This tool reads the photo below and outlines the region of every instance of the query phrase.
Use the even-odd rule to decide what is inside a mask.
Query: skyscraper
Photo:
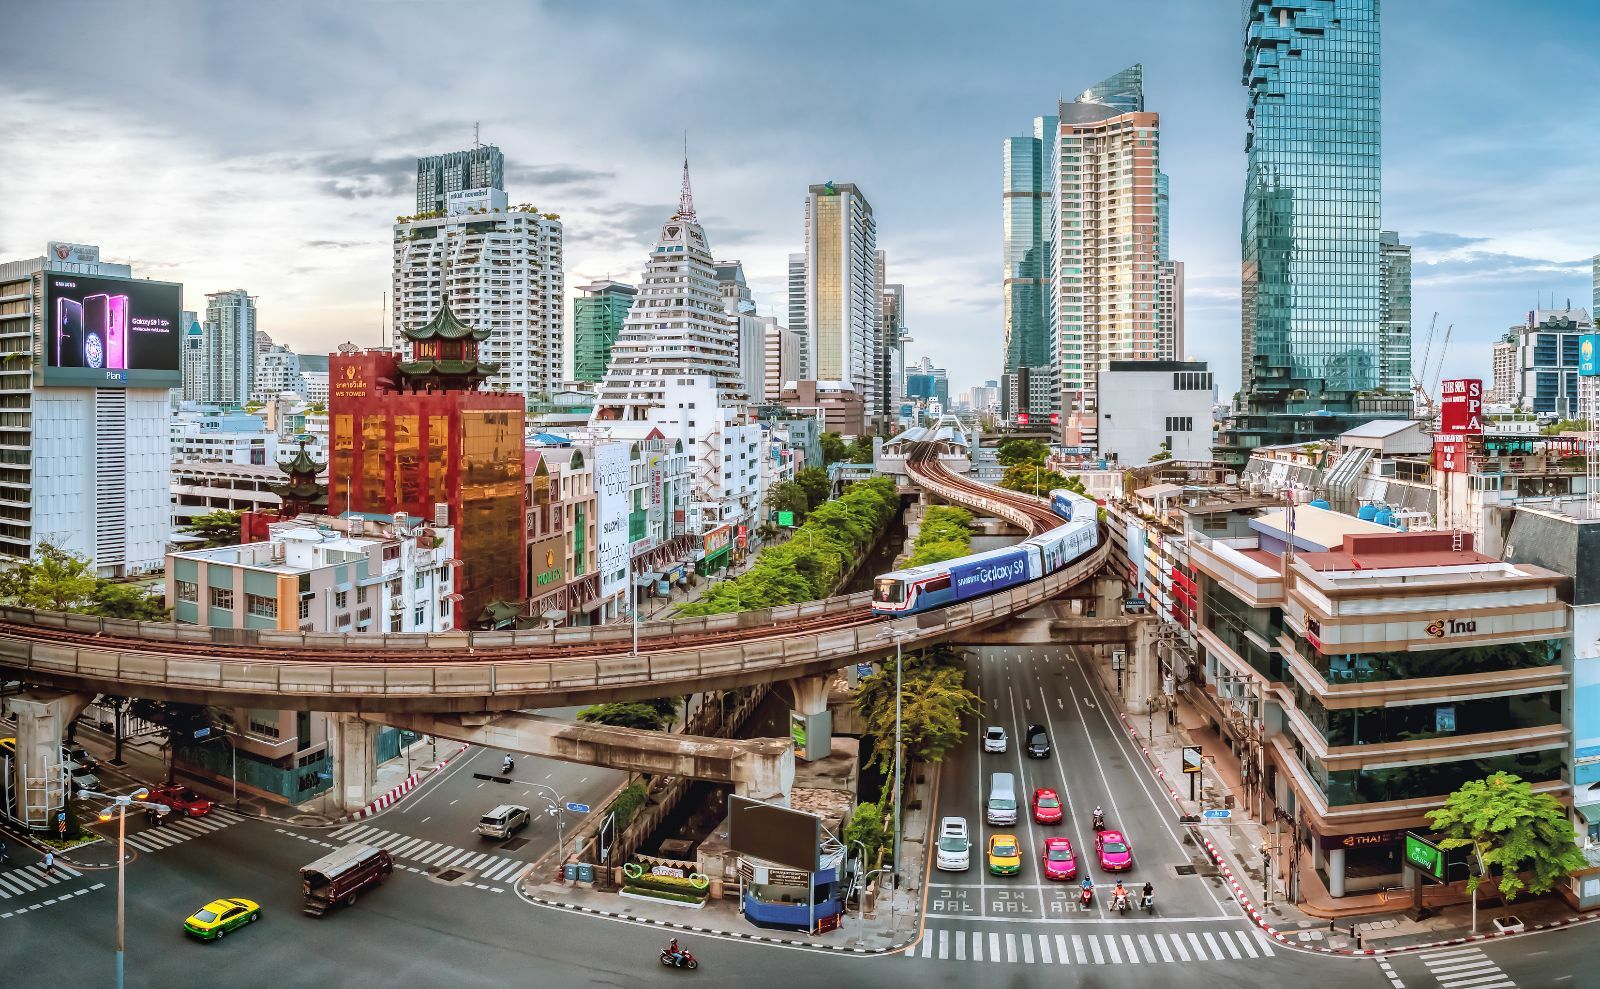
[[[441,213],[447,208],[449,193],[472,189],[504,189],[504,160],[501,152],[496,146],[477,146],[470,150],[417,158],[417,210],[419,214],[436,212]]]
[[[1242,230],[1242,395],[1234,416],[1217,437],[1219,458],[1239,466],[1254,446],[1337,433],[1364,419],[1410,413],[1409,399],[1371,395],[1382,383],[1383,324],[1380,234],[1380,0],[1245,0],[1246,174]]]
[[[203,331],[204,366],[200,401],[223,404],[242,404],[250,400],[253,387],[256,352],[256,299],[242,288],[207,294],[207,306]]]
[[[1045,276],[1046,258],[1046,204],[1051,194],[1048,182],[1058,120],[1053,116],[1035,118],[1033,136],[1007,138],[1004,143],[1003,248],[1005,371],[1046,365],[1051,355]]]
[[[1184,353],[1184,262],[1161,259],[1157,264],[1157,349],[1159,358],[1163,360],[1182,360]]]
[[[911,339],[905,323],[905,288],[903,284],[886,282],[886,254],[880,250],[877,254],[878,281],[880,285],[879,336],[881,351],[879,374],[880,415],[888,422],[896,422],[904,396],[905,366],[905,345]]]
[[[745,394],[752,400],[760,400],[765,390],[765,329],[757,315],[753,295],[746,281],[741,261],[717,261],[714,266],[725,309],[734,324],[740,379]]]
[[[809,333],[807,327],[806,289],[807,255],[803,253],[788,254],[788,329],[796,335],[800,350],[797,376],[802,379],[810,376],[808,346]]]
[[[1390,394],[1408,394],[1411,385],[1412,291],[1412,259],[1410,246],[1400,243],[1396,231],[1380,231],[1381,276],[1380,299],[1382,323],[1379,376],[1380,387]]]
[[[602,379],[609,364],[613,345],[624,324],[638,290],[633,286],[607,279],[578,287],[582,295],[574,300],[574,377],[579,382],[596,383]]]
[[[843,381],[861,395],[870,420],[880,409],[876,371],[880,352],[878,309],[881,296],[876,275],[876,225],[872,208],[860,190],[852,183],[826,183],[809,187],[806,209],[806,299],[808,371],[816,380]]]

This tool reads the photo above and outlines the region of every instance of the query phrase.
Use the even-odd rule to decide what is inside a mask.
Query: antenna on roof
[[[480,139],[480,127],[478,122],[474,122],[474,135],[473,144],[474,148],[482,147]]]

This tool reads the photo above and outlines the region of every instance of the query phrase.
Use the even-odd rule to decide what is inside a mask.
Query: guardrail
[[[544,695],[599,694],[625,687],[659,686],[663,694],[681,692],[677,686],[708,678],[781,679],[854,663],[893,647],[886,630],[909,631],[905,645],[924,645],[1039,604],[1096,572],[1104,565],[1110,544],[1102,539],[1101,546],[1069,568],[1023,586],[933,612],[873,624],[734,644],[599,658],[358,663],[265,660],[221,657],[201,659],[146,650],[69,644],[0,633],[0,667],[20,671],[40,681],[70,686],[153,685],[170,689],[316,699],[324,710],[355,706],[376,710],[424,697],[501,699],[488,707],[511,708]],[[50,626],[88,632],[104,621],[116,626],[146,624],[29,612]],[[208,642],[204,628],[160,626],[173,632],[167,639]],[[716,628],[746,627],[745,615],[696,619]],[[303,637],[273,633],[288,648]],[[800,613],[827,602],[793,606]],[[528,644],[528,638],[507,638],[508,643]],[[488,633],[521,637],[531,633]]]

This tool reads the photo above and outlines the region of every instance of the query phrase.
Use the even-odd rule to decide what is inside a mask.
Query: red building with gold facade
[[[490,332],[469,327],[454,316],[446,302],[430,323],[406,333],[414,355],[410,362],[382,351],[330,355],[330,421],[329,508],[334,512],[405,513],[455,528],[459,563],[453,595],[455,628],[470,628],[492,601],[521,602],[527,597],[523,465],[525,402],[523,396],[480,391],[481,382],[496,369],[478,360],[478,346]]]

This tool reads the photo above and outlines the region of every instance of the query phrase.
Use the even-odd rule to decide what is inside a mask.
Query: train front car
[[[1009,547],[881,575],[876,580],[871,608],[874,614],[889,616],[917,613],[945,606],[1037,579],[1044,574],[1039,548],[1025,544]]]
[[[1055,489],[1050,492],[1050,505],[1055,514],[1068,521],[1084,518],[1094,519],[1098,518],[1098,505],[1094,500],[1065,489]]]

